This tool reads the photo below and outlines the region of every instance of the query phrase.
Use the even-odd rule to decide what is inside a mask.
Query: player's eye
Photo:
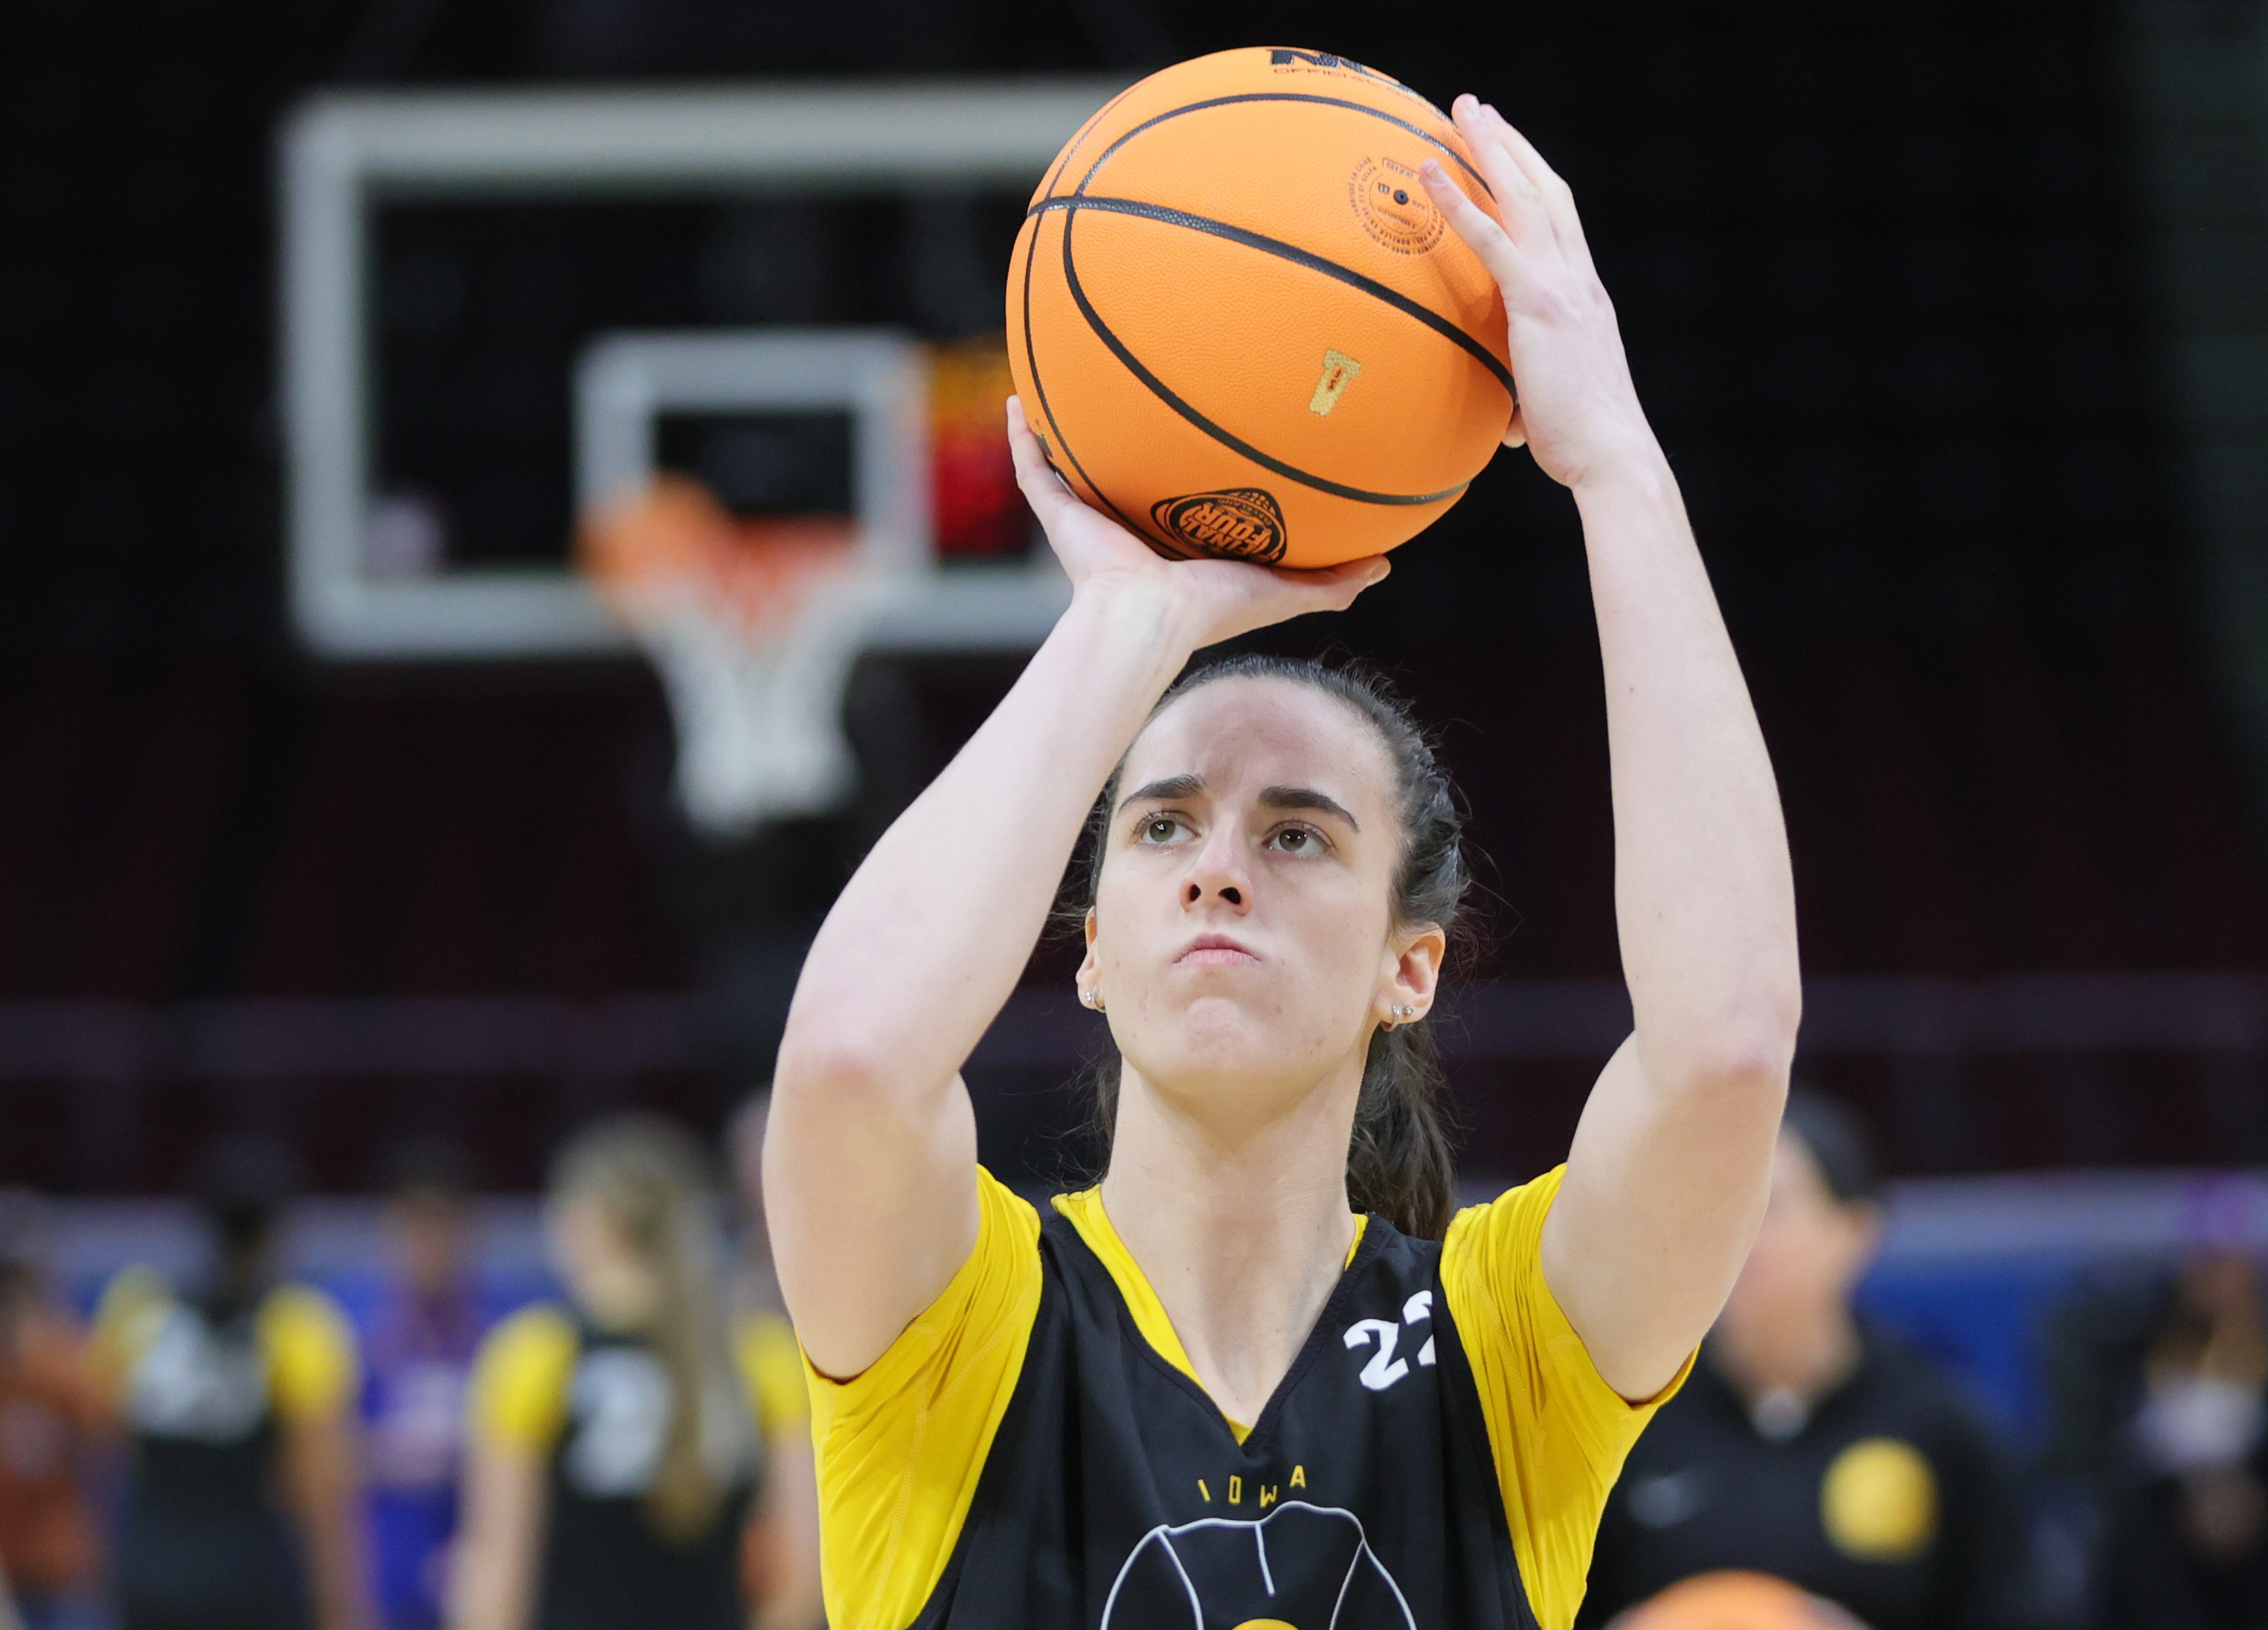
[[[1283,852],[1299,854],[1319,853],[1324,845],[1321,835],[1311,829],[1299,826],[1286,826],[1278,829],[1270,836],[1269,843]]]
[[[1138,834],[1138,842],[1152,845],[1170,844],[1182,830],[1182,823],[1171,815],[1152,815],[1144,821]]]

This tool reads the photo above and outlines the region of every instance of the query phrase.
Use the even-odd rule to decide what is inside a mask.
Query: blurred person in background
[[[776,1623],[818,1626],[823,1619],[819,1567],[820,1522],[807,1393],[799,1347],[786,1314],[774,1265],[763,1204],[762,1152],[771,1099],[768,1084],[746,1099],[727,1126],[726,1144],[740,1211],[735,1255],[735,1346],[758,1385],[767,1464],[762,1513],[749,1527],[742,1568],[750,1599],[774,1604]]]
[[[471,1258],[470,1164],[459,1145],[428,1140],[394,1151],[385,1228],[388,1274],[371,1325],[362,1409],[366,1431],[372,1550],[379,1610],[389,1630],[434,1630],[442,1621],[447,1549],[456,1531],[467,1384],[474,1356],[489,1319]]]
[[[726,1272],[703,1154],[688,1136],[667,1122],[637,1115],[605,1122],[577,1137],[556,1159],[547,1199],[547,1234],[570,1306],[536,1305],[505,1321],[483,1346],[473,1373],[463,1524],[451,1588],[454,1630],[807,1630],[794,1590],[751,1604],[743,1594],[742,1556],[769,1547],[746,1531],[766,1509],[762,1381],[752,1353],[734,1351]]]
[[[1688,1577],[1732,1568],[1775,1575],[1845,1609],[1874,1630],[1971,1630],[2022,1620],[2022,1521],[1999,1447],[1980,1417],[1932,1361],[1855,1318],[1852,1294],[1877,1252],[1881,1225],[1874,1168],[1855,1120],[1832,1103],[1800,1089],[1789,1096],[1764,1220],[1751,1254],[1683,1391],[1665,1406],[1632,1451],[1607,1506],[1580,1624],[1596,1626]]]
[[[99,1561],[98,1533],[85,1486],[93,1457],[107,1432],[110,1411],[91,1362],[85,1331],[57,1298],[47,1269],[45,1213],[37,1198],[21,1191],[0,1191],[0,1626],[13,1623],[26,1630],[88,1630],[99,1623],[94,1596]]]
[[[2197,1250],[2175,1276],[2141,1351],[2137,1398],[2115,1479],[2104,1552],[2106,1623],[2117,1630],[2257,1630],[2268,1624],[2268,1320],[2259,1267],[2245,1251],[2226,1243]]]
[[[285,1147],[263,1139],[233,1138],[212,1147],[197,1163],[193,1191],[215,1241],[214,1265],[196,1283],[176,1290],[146,1268],[127,1269],[106,1291],[98,1318],[98,1347],[107,1360],[132,1449],[129,1486],[116,1559],[116,1592],[123,1630],[364,1630],[372,1622],[360,1545],[357,1430],[358,1357],[346,1316],[324,1292],[277,1280],[276,1238],[283,1211],[298,1190],[298,1164]]]

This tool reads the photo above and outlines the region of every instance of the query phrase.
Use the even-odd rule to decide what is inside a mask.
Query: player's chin
[[[1242,1092],[1285,1075],[1288,1063],[1309,1051],[1305,1035],[1285,1022],[1275,1004],[1210,995],[1189,1003],[1141,1049],[1155,1066],[1144,1073],[1160,1084],[1193,1096],[1213,1097]]]

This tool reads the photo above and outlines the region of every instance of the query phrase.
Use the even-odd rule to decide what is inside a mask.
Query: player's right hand
[[[1320,570],[1292,570],[1226,559],[1167,560],[1125,527],[1079,500],[1050,464],[1016,396],[1006,402],[1008,434],[1019,484],[1077,593],[1128,593],[1153,601],[1192,650],[1309,612],[1344,610],[1361,591],[1386,577],[1391,567],[1382,554]]]

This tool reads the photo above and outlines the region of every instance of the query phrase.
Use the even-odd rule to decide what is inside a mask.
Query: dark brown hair
[[[1392,912],[1396,927],[1437,926],[1458,946],[1462,908],[1470,879],[1462,845],[1464,814],[1431,742],[1403,700],[1379,674],[1362,667],[1250,653],[1224,660],[1185,674],[1152,709],[1151,720],[1196,689],[1229,679],[1270,679],[1306,686],[1341,703],[1372,729],[1385,754],[1393,779],[1403,850],[1392,882]],[[1359,1210],[1378,1213],[1411,1236],[1438,1239],[1445,1235],[1456,1198],[1454,1162],[1441,1107],[1445,1084],[1431,1025],[1418,1022],[1375,1030],[1370,1041],[1347,1159],[1346,1184],[1351,1202]],[[1107,1162],[1115,1125],[1122,1060],[1113,1047],[1099,1060],[1093,1074],[1094,1120]],[[1086,897],[1093,906],[1124,766],[1123,758],[1106,787],[1090,822]]]

